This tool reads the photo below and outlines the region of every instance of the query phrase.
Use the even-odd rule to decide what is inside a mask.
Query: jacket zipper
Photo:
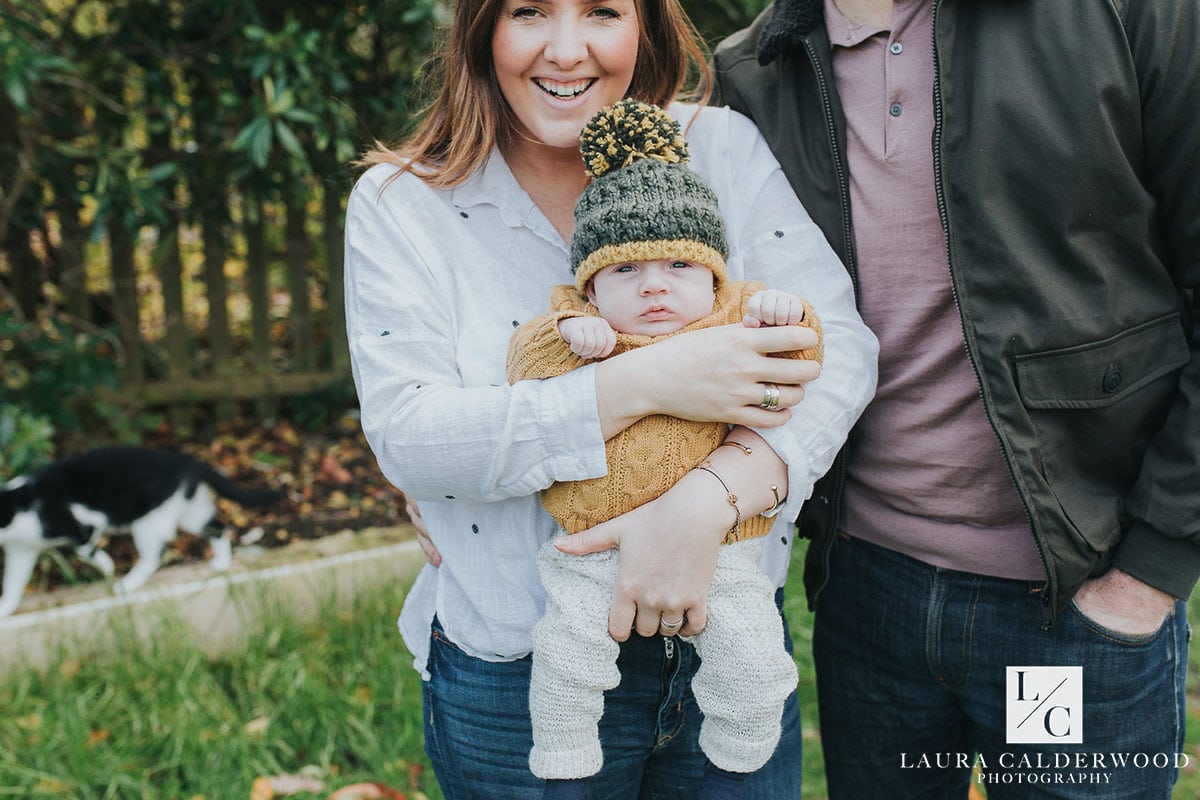
[[[934,104],[933,161],[936,195],[939,214],[946,240],[946,256],[951,282],[952,294],[964,334],[964,348],[976,379],[980,400],[1014,485],[1020,485],[1009,453],[997,430],[992,411],[985,392],[983,380],[968,332],[969,328],[960,303],[958,281],[953,264],[950,242],[950,225],[945,196],[942,159],[943,109],[940,74],[940,58],[937,36],[938,22],[941,0],[934,0],[932,14],[932,43],[934,78],[933,96]],[[1043,547],[1024,494],[1018,489],[1018,495],[1044,571],[1047,577],[1041,597],[1042,609],[1042,630],[1049,630],[1053,625],[1055,617],[1053,598],[1056,592]]]
[[[802,41],[816,78],[822,102],[832,159],[838,182],[846,268],[854,288],[855,304],[858,305],[859,289],[856,266],[856,256],[852,245],[849,190],[847,169],[838,147],[837,134],[830,94],[830,86],[817,53],[807,34]],[[821,557],[822,568],[821,581],[812,594],[812,606],[816,604],[819,595],[829,581],[830,564],[845,476],[845,457],[836,459],[836,473],[834,491],[830,493],[830,523],[826,533],[826,542]]]

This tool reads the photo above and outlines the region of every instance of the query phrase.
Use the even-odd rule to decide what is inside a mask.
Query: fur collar
[[[775,0],[770,16],[762,30],[757,43],[757,57],[760,64],[765,65],[776,59],[787,45],[796,43],[822,23],[824,8],[823,0]]]

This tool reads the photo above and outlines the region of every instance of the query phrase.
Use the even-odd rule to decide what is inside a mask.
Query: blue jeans
[[[997,579],[934,567],[860,540],[838,535],[830,557],[829,580],[816,601],[814,644],[823,748],[830,800],[870,798],[882,787],[894,798],[966,798],[973,764],[980,763],[989,800],[1016,798],[1168,799],[1177,774],[1175,755],[1183,749],[1188,628],[1182,601],[1155,634],[1135,637],[1105,630],[1069,605],[1050,631],[1041,631],[1040,583]],[[1006,731],[1006,667],[1082,665],[1082,744],[1008,744]],[[1126,767],[1113,766],[1111,754],[1128,753]],[[1063,728],[1065,711],[1045,724]]]
[[[431,633],[431,650],[427,667],[431,677],[423,685],[425,745],[446,800],[540,800],[545,784],[529,771],[528,759],[533,740],[529,712],[530,658],[509,662],[489,662],[469,656],[448,640],[435,618]],[[621,645],[618,663],[622,683],[605,694],[605,710],[599,728],[604,758],[603,769],[589,781],[588,800],[685,800],[696,796],[706,762],[698,743],[701,716],[689,687],[699,661],[691,645],[676,638],[634,636]],[[784,709],[782,738],[772,759],[759,771],[748,776],[742,797],[746,800],[789,800],[800,797],[802,747],[798,701],[794,691]],[[785,621],[784,632],[789,653],[792,649]]]

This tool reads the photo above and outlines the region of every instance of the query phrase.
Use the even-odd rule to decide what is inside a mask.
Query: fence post
[[[285,199],[285,250],[291,306],[289,325],[293,350],[292,357],[293,364],[306,371],[313,368],[315,361],[313,349],[311,310],[308,292],[308,259],[309,249],[306,229],[307,211],[303,188],[297,185]]]
[[[136,236],[125,228],[119,218],[109,218],[108,223],[108,234],[110,249],[110,266],[112,279],[114,310],[120,329],[125,352],[122,368],[122,382],[129,387],[135,387],[143,383],[143,353],[139,322],[136,270],[134,256]]]
[[[224,226],[228,214],[222,189],[214,189],[218,185],[214,182],[203,188],[214,192],[215,196],[207,199],[202,217],[202,235],[208,308],[208,335],[212,357],[214,375],[222,377],[232,374],[234,370],[232,340],[229,323],[226,280],[224,268],[227,254]],[[219,401],[216,405],[216,413],[219,418],[228,419],[234,415],[234,405],[228,401]]]
[[[328,310],[330,325],[331,366],[334,371],[349,371],[349,358],[344,305],[344,265],[342,193],[338,184],[328,179],[324,184],[323,199],[323,230],[326,241],[328,268]]]
[[[247,252],[247,289],[251,306],[252,349],[255,372],[259,374],[271,371],[273,367],[271,362],[269,260],[266,251],[262,203],[256,193],[247,190],[243,198],[243,226]],[[268,419],[278,414],[278,399],[274,397],[262,397],[255,402],[256,412],[260,419]]]

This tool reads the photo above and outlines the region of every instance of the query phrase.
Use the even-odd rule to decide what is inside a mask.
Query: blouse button
[[[894,55],[898,55],[902,53],[904,49],[902,43],[897,41],[892,43],[889,48],[890,52]]]
[[[898,102],[895,102],[890,105],[889,110],[890,115],[894,117],[899,117],[902,112],[902,104]]]

